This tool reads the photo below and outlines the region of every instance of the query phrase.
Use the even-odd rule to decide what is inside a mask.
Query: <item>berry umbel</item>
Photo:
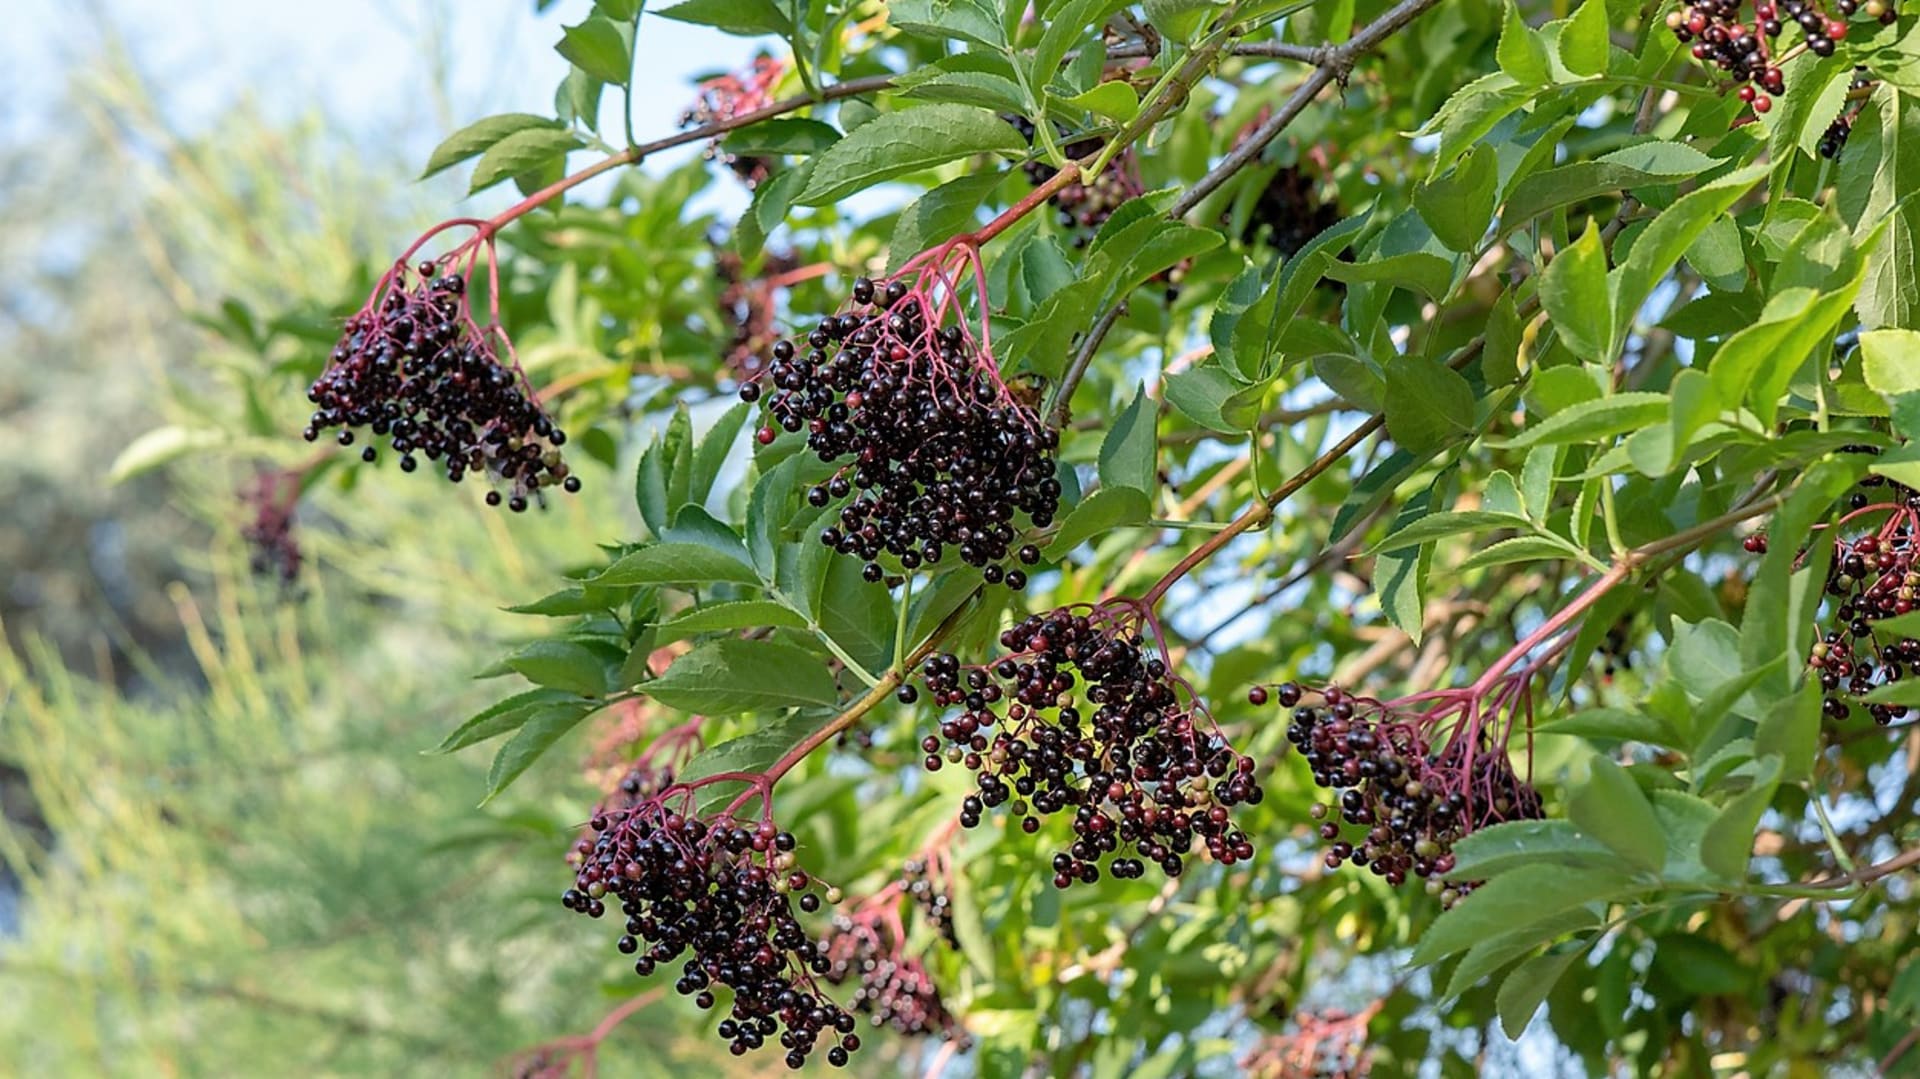
[[[715,1031],[736,1056],[777,1041],[790,1067],[798,1068],[824,1043],[829,1062],[842,1065],[858,1043],[855,1018],[818,988],[813,978],[830,973],[833,965],[800,923],[798,913],[819,911],[823,899],[812,878],[796,865],[794,836],[778,829],[765,812],[757,822],[742,823],[732,816],[739,803],[707,818],[695,814],[696,792],[712,782],[750,778],[730,773],[691,783],[670,784],[647,796],[644,782],[633,805],[593,816],[590,837],[576,846],[576,879],[561,899],[569,909],[598,919],[617,900],[624,931],[615,944],[643,978],[678,962],[676,990],[706,1011],[722,1007],[716,988],[732,997]]]
[[[470,473],[486,474],[497,486],[487,494],[487,503],[522,511],[545,490],[577,491],[581,485],[561,456],[566,435],[544,412],[513,355],[512,345],[499,322],[497,266],[491,231],[486,223],[462,219],[445,223],[426,234],[382,276],[364,307],[349,319],[327,367],[308,392],[317,408],[303,434],[309,442],[336,427],[340,446],[353,446],[360,431],[387,438],[403,472],[414,472],[423,457],[457,484]],[[410,264],[411,255],[442,230],[473,226],[476,235],[441,258]],[[488,271],[489,316],[484,325],[473,314],[473,283],[482,258]],[[378,458],[376,446],[367,445],[359,452],[369,464]]]
[[[837,522],[819,533],[819,543],[862,561],[865,580],[881,583],[894,565],[904,572],[939,563],[949,553],[982,570],[986,581],[1024,588],[1027,571],[1004,565],[1012,559],[1029,566],[1040,561],[1039,548],[1019,541],[1020,522],[1045,529],[1055,518],[1062,488],[1055,474],[1058,436],[1000,377],[984,324],[975,336],[955,285],[973,276],[985,310],[984,272],[971,245],[955,244],[926,253],[891,280],[854,280],[847,308],[828,316],[802,338],[775,343],[763,373],[740,388],[741,400],[760,403],[764,420],[757,440],[770,445],[779,431],[805,432],[808,449],[838,471],[806,493],[815,508],[839,503]]]
[[[1920,527],[1920,492],[1872,475],[1862,482],[1866,488],[1886,492],[1877,502],[1864,490],[1853,495],[1850,511],[1836,524],[1840,531],[1824,589],[1830,601],[1824,632],[1812,646],[1808,664],[1825,692],[1823,710],[1830,719],[1847,719],[1855,705],[1862,706],[1875,723],[1884,726],[1908,715],[1908,706],[1862,700],[1876,688],[1904,680],[1920,665],[1920,638],[1879,628],[1883,621],[1913,612],[1920,603],[1920,565],[1916,565],[1915,531]]]
[[[1805,51],[1822,58],[1834,55],[1840,43],[1848,37],[1853,16],[1860,13],[1887,26],[1898,20],[1898,0],[1834,0],[1830,9],[1818,0],[1758,0],[1748,14],[1746,0],[1700,0],[1669,12],[1665,23],[1679,41],[1690,45],[1693,58],[1728,75],[1741,101],[1748,103],[1755,113],[1764,114],[1773,108],[1773,99],[1786,92],[1784,65]],[[1789,24],[1796,28],[1801,41],[1791,44],[1781,40]]]
[[[1253,842],[1232,822],[1233,807],[1259,803],[1263,796],[1252,759],[1233,750],[1189,685],[1173,671],[1150,609],[1132,601],[1112,600],[1098,606],[1080,605],[1029,617],[1000,636],[1009,653],[989,666],[967,667],[951,654],[932,656],[923,669],[925,685],[936,705],[961,708],[922,743],[930,771],[955,762],[975,773],[978,790],[963,801],[960,823],[978,827],[987,809],[1005,806],[1029,835],[1040,830],[1042,817],[1071,812],[1075,837],[1069,848],[1053,855],[1054,884],[1061,888],[1098,881],[1103,862],[1117,879],[1140,879],[1151,862],[1169,876],[1179,876],[1197,838],[1216,861],[1229,865],[1253,858]]]

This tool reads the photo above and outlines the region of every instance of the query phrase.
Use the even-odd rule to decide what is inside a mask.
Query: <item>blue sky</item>
[[[445,131],[483,115],[504,111],[547,112],[566,64],[551,50],[563,23],[579,21],[591,9],[588,0],[563,0],[543,15],[534,15],[532,0],[457,3],[452,0],[333,0],[310,4],[244,0],[7,0],[6,28],[0,40],[0,134],[58,139],[61,121],[54,108],[73,66],[97,54],[107,25],[115,29],[160,94],[169,119],[186,132],[203,126],[239,100],[251,100],[277,116],[293,117],[317,108],[337,131],[356,142],[394,140],[420,161]],[[634,121],[642,139],[672,129],[692,96],[690,80],[696,73],[740,66],[755,45],[708,29],[647,17],[641,27]],[[431,91],[443,70],[447,91],[444,100]],[[616,94],[604,97],[609,111],[619,108]]]

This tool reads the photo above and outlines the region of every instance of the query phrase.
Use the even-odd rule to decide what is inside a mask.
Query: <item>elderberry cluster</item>
[[[935,1036],[949,1040],[964,1038],[964,1029],[948,1009],[926,966],[918,958],[904,954],[889,928],[869,919],[838,915],[833,919],[831,932],[818,946],[828,966],[823,978],[833,985],[857,984],[848,1009],[866,1015],[873,1027],[887,1026],[906,1036]],[[856,1048],[858,1040],[849,1036]]]
[[[294,529],[295,511],[301,479],[300,473],[264,470],[243,493],[243,499],[254,511],[253,519],[242,529],[242,537],[249,546],[250,571],[259,576],[276,575],[283,585],[291,585],[297,580],[303,561],[303,554]]]
[[[1849,32],[1848,20],[1858,12],[1889,26],[1898,19],[1898,0],[1833,0],[1831,13],[1817,0],[1758,0],[1749,18],[1745,12],[1746,0],[1698,0],[1668,14],[1666,24],[1680,42],[1690,44],[1694,59],[1721,69],[1739,85],[1738,96],[1760,114],[1772,108],[1772,98],[1786,92],[1782,65],[1792,52],[1781,51],[1780,38],[1789,23],[1798,27],[1805,50],[1823,58],[1834,54]]]
[[[771,92],[785,73],[785,62],[762,54],[756,57],[748,69],[739,75],[725,74],[701,82],[695,103],[679,117],[682,129],[735,120],[742,114],[761,108],[771,101]],[[703,151],[704,159],[726,165],[751,190],[771,176],[776,159],[757,155],[737,155],[725,149],[721,138],[717,137],[708,142]]]
[[[906,571],[938,563],[949,550],[982,571],[984,579],[1017,590],[1026,586],[1026,572],[1001,566],[1012,557],[1029,566],[1041,559],[1036,545],[1016,545],[1016,513],[1040,529],[1052,523],[1062,494],[1053,455],[1059,439],[1031,406],[1013,397],[960,326],[940,327],[924,295],[898,279],[881,286],[863,277],[853,282],[851,310],[827,317],[802,340],[776,342],[763,378],[740,387],[742,401],[762,401],[764,381],[774,388],[764,399],[760,443],[772,442],[776,425],[792,433],[806,429],[808,447],[825,463],[845,462],[833,478],[808,490],[807,500],[817,508],[859,492],[839,510],[838,523],[819,533],[822,545],[866,561],[862,576],[875,583],[886,579],[879,557],[889,554]]]
[[[1471,883],[1441,883],[1455,864],[1451,848],[1464,836],[1495,823],[1543,817],[1539,794],[1515,773],[1505,753],[1472,736],[1455,737],[1436,752],[1419,724],[1373,702],[1360,702],[1336,687],[1325,689],[1320,707],[1302,705],[1304,691],[1294,682],[1277,687],[1278,703],[1293,709],[1286,739],[1304,755],[1316,785],[1338,792],[1336,821],[1325,804],[1316,804],[1312,812],[1329,847],[1323,859],[1329,870],[1351,862],[1398,886],[1411,875],[1429,880],[1428,889],[1449,905],[1471,888]],[[1343,825],[1366,830],[1355,841]]]
[[[1217,730],[1201,730],[1191,700],[1160,657],[1147,653],[1141,636],[1101,609],[1088,613],[1065,608],[1026,619],[1000,636],[1011,653],[988,668],[964,668],[952,654],[934,655],[923,668],[925,686],[937,705],[962,708],[922,742],[930,771],[951,760],[976,773],[978,792],[963,800],[961,825],[977,827],[986,809],[1005,805],[1029,835],[1039,830],[1041,817],[1072,810],[1075,840],[1053,857],[1054,884],[1061,888],[1098,881],[1103,858],[1115,878],[1140,879],[1151,861],[1169,876],[1178,876],[1197,836],[1215,860],[1228,865],[1253,858],[1252,840],[1231,822],[1231,807],[1262,801],[1252,759],[1234,752]]]
[[[813,975],[829,973],[832,965],[799,923],[793,908],[812,913],[822,904],[809,876],[794,866],[795,837],[768,824],[746,829],[724,821],[707,822],[676,812],[655,797],[616,812],[597,814],[591,822],[592,837],[579,841],[575,884],[561,898],[567,908],[598,919],[611,899],[618,901],[625,921],[617,950],[636,957],[634,971],[644,978],[670,963],[681,962],[676,990],[709,1011],[717,1006],[716,986],[731,991],[731,1009],[715,1031],[736,1056],[759,1048],[777,1034],[789,1067],[799,1068],[823,1041],[830,1064],[843,1065],[858,1044],[855,1018],[814,986]]]
[[[1129,147],[1090,183],[1076,181],[1066,185],[1050,197],[1049,202],[1057,211],[1061,225],[1071,230],[1075,247],[1085,247],[1099,229],[1121,206],[1142,194],[1140,181],[1134,176],[1135,160]],[[1067,143],[1062,149],[1066,157],[1075,160],[1083,159],[1099,152],[1106,144],[1105,139],[1090,137]],[[1022,169],[1030,183],[1037,187],[1053,179],[1059,170],[1041,160],[1030,160],[1023,163]],[[1036,127],[1026,116],[1005,113],[1002,118],[1016,128],[1031,146],[1034,142]],[[1067,130],[1056,123],[1056,129],[1064,138]]]
[[[1340,211],[1336,204],[1318,199],[1315,180],[1298,166],[1287,166],[1280,169],[1260,192],[1247,218],[1242,235],[1243,243],[1253,244],[1264,229],[1267,244],[1285,258],[1293,258],[1311,239],[1340,222]]]
[[[798,265],[791,254],[770,252],[765,256],[761,276],[749,277],[746,273],[744,260],[729,248],[716,246],[714,250],[715,275],[721,285],[718,300],[721,327],[729,340],[722,360],[734,378],[745,379],[756,377],[763,368],[763,355],[778,336],[774,322],[775,305],[774,288],[768,277],[788,273]]]
[[[500,361],[490,334],[475,327],[467,312],[464,277],[423,261],[412,276],[404,265],[393,268],[383,297],[350,318],[325,370],[307,394],[317,408],[302,435],[308,441],[316,441],[324,430],[339,427],[338,444],[352,446],[358,428],[389,438],[403,472],[416,471],[419,457],[444,464],[446,477],[457,484],[469,471],[486,473],[511,484],[510,495],[491,489],[485,501],[523,512],[535,491],[556,486],[575,493],[581,484],[560,455],[566,436],[542,411],[517,372]],[[366,446],[361,457],[369,463],[377,459],[376,447]]]
[[[1913,612],[1920,603],[1920,565],[1916,565],[1915,528],[1920,521],[1920,493],[1873,475],[1862,484],[1887,487],[1891,498],[1874,505],[1863,492],[1855,495],[1851,505],[1855,515],[1872,515],[1884,510],[1889,516],[1875,532],[1853,539],[1839,539],[1824,590],[1834,601],[1825,633],[1812,647],[1808,663],[1825,691],[1823,709],[1828,718],[1844,719],[1851,713],[1848,697],[1861,698],[1879,686],[1900,681],[1920,668],[1920,639],[1877,631],[1876,622]],[[1884,726],[1908,715],[1908,706],[1871,703],[1865,708],[1875,723]]]

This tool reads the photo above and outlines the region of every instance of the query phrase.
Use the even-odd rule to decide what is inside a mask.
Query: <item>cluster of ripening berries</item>
[[[1304,755],[1316,785],[1338,792],[1336,821],[1325,804],[1317,804],[1312,811],[1329,846],[1323,860],[1330,870],[1351,862],[1398,886],[1412,876],[1428,881],[1427,888],[1449,906],[1472,886],[1441,880],[1454,868],[1453,845],[1466,835],[1495,823],[1543,817],[1539,794],[1515,773],[1504,750],[1485,745],[1479,736],[1459,732],[1436,752],[1416,717],[1403,716],[1378,702],[1354,697],[1333,686],[1319,693],[1319,705],[1302,704],[1306,694],[1300,685],[1285,682],[1271,695],[1292,712],[1286,739]],[[1270,699],[1266,687],[1254,687],[1248,698],[1258,706]]]
[[[890,1027],[903,1036],[937,1036],[947,1040],[964,1039],[964,1029],[948,1009],[929,971],[919,958],[906,954],[891,925],[881,918],[841,914],[832,919],[832,930],[820,945],[828,966],[823,978],[833,985],[857,984],[848,1008],[867,1017],[873,1027]]]
[[[1805,49],[1820,57],[1832,56],[1849,31],[1848,19],[1861,12],[1887,25],[1898,19],[1897,0],[1835,0],[1830,13],[1816,0],[1765,0],[1755,3],[1750,19],[1745,12],[1746,0],[1698,0],[1667,15],[1666,24],[1680,42],[1691,44],[1693,58],[1719,68],[1739,84],[1738,96],[1760,114],[1771,110],[1772,98],[1786,92],[1782,65],[1793,51],[1777,52],[1778,40],[1789,22],[1799,27]]]
[[[1000,637],[1010,654],[988,667],[965,667],[951,654],[934,655],[922,669],[926,687],[936,705],[962,709],[922,742],[927,769],[938,770],[945,762],[960,763],[976,774],[977,790],[962,802],[961,825],[975,828],[988,808],[1006,807],[1029,835],[1039,830],[1042,816],[1071,811],[1074,841],[1053,857],[1054,884],[1061,888],[1098,881],[1102,860],[1116,879],[1138,879],[1152,862],[1169,876],[1179,876],[1194,840],[1201,837],[1213,859],[1228,865],[1253,858],[1252,841],[1233,823],[1230,810],[1263,800],[1253,760],[1234,751],[1181,691],[1163,659],[1149,654],[1141,636],[1104,611],[1065,608],[1026,619]]]
[[[581,486],[560,455],[566,436],[542,411],[517,372],[501,362],[490,335],[474,326],[466,310],[465,279],[433,262],[421,262],[412,276],[406,266],[395,266],[383,297],[350,318],[325,370],[309,389],[309,400],[318,406],[302,436],[314,442],[324,430],[339,427],[338,444],[352,446],[357,428],[388,438],[404,472],[416,471],[419,457],[443,463],[448,480],[459,483],[468,472],[484,472],[511,485],[509,494],[490,489],[486,502],[524,512],[536,490],[557,487],[575,493]],[[361,451],[365,462],[377,460],[375,446]]]
[[[298,472],[263,470],[243,492],[243,501],[253,509],[254,517],[242,530],[242,537],[248,546],[251,571],[258,576],[276,575],[284,586],[297,580],[303,561],[303,554],[294,529],[295,512],[302,475]]]
[[[741,75],[725,74],[701,82],[695,103],[680,118],[681,128],[688,128],[733,120],[742,114],[761,108],[772,101],[771,93],[785,73],[785,61],[761,54]],[[774,159],[762,156],[734,154],[725,150],[719,137],[708,142],[703,152],[705,159],[726,165],[750,189],[754,189],[772,175]]]
[[[1142,194],[1142,186],[1137,176],[1137,160],[1129,147],[1090,183],[1078,182],[1067,184],[1048,200],[1058,213],[1061,225],[1071,230],[1075,246],[1084,247],[1103,224],[1123,205]],[[1104,139],[1092,136],[1066,144],[1062,151],[1069,159],[1080,160],[1099,152],[1106,144]],[[1037,187],[1053,179],[1059,170],[1042,161],[1030,160],[1021,166],[1029,182]],[[1018,130],[1031,146],[1037,129],[1029,118],[1014,114],[1005,114],[1003,118]]]
[[[736,1056],[757,1049],[776,1037],[790,1067],[798,1068],[823,1043],[829,1063],[843,1066],[859,1044],[854,1016],[817,988],[813,976],[829,974],[832,964],[801,925],[794,911],[817,912],[823,902],[809,875],[795,866],[795,838],[766,822],[750,829],[720,819],[710,823],[669,808],[659,797],[643,798],[626,809],[597,813],[573,852],[577,879],[561,898],[567,908],[598,919],[616,899],[625,928],[616,945],[622,954],[635,955],[634,971],[642,977],[680,961],[676,990],[705,1010],[717,1007],[716,986],[731,992],[731,1009],[715,1031]]]
[[[1037,546],[1016,544],[1016,515],[1023,514],[1036,529],[1052,524],[1061,494],[1054,454],[1059,438],[1031,406],[1013,397],[960,326],[940,326],[926,295],[897,279],[882,286],[862,277],[853,283],[851,311],[827,317],[798,343],[779,341],[761,378],[741,385],[742,401],[763,401],[762,445],[774,441],[777,426],[790,432],[807,431],[807,445],[823,463],[842,463],[837,474],[807,493],[816,508],[860,492],[840,509],[838,525],[822,530],[819,541],[839,553],[864,559],[863,577],[877,583],[887,576],[878,558],[889,554],[906,571],[937,563],[951,550],[988,580],[1018,590],[1026,585],[1026,572],[1002,567],[1013,556],[1029,566],[1041,559]]]
[[[1854,496],[1852,516],[1869,517],[1885,512],[1888,518],[1871,534],[1838,541],[1824,590],[1833,602],[1827,630],[1812,647],[1809,663],[1825,691],[1823,710],[1830,719],[1846,719],[1852,710],[1849,698],[1859,699],[1877,687],[1904,679],[1920,668],[1920,638],[1876,634],[1876,622],[1920,609],[1920,565],[1916,565],[1915,530],[1920,523],[1920,493],[1876,476],[1863,481],[1868,485],[1888,487],[1892,497],[1876,505],[1863,493]],[[1884,726],[1908,715],[1908,706],[1873,703],[1864,706],[1875,723]],[[1745,541],[1749,551],[1765,551],[1765,537],[1757,534]]]

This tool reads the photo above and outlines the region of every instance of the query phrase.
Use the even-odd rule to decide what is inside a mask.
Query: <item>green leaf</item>
[[[1623,768],[1604,754],[1590,757],[1590,771],[1587,779],[1572,786],[1568,796],[1568,817],[1574,824],[1600,840],[1627,861],[1650,873],[1657,873],[1666,861],[1665,843],[1650,804],[1638,786]]]
[[[169,425],[148,431],[137,437],[118,454],[107,471],[108,484],[116,484],[158,468],[188,455],[226,444],[229,436],[222,431],[211,429],[196,429]]]
[[[1611,708],[1594,708],[1538,723],[1535,727],[1535,734],[1561,734],[1593,739],[1632,741],[1671,747],[1684,747],[1684,740],[1660,717],[1639,711]]]
[[[596,707],[592,702],[582,700],[575,694],[554,688],[536,688],[504,699],[474,715],[449,734],[430,752],[436,754],[449,753],[517,729],[536,713],[549,708],[564,705],[585,709]]]
[[[1708,370],[1721,400],[1736,404],[1744,400],[1764,424],[1771,426],[1790,380],[1817,347],[1830,342],[1833,331],[1853,301],[1858,281],[1840,291],[1820,297],[1810,289],[1793,289],[1770,298],[1759,321],[1733,335],[1716,352]]]
[[[1058,71],[1067,52],[1074,46],[1082,42],[1099,39],[1106,22],[1113,13],[1126,6],[1127,0],[1066,0],[1052,5],[1046,9],[1047,25],[1034,51],[1031,68],[1033,84],[1037,86],[1050,82]]]
[[[490,768],[488,779],[488,793],[480,804],[485,805],[501,793],[561,738],[574,729],[587,714],[587,708],[560,706],[541,711],[530,717],[498,752]]]
[[[1794,694],[1773,702],[1759,722],[1754,734],[1755,756],[1760,757],[1777,756],[1781,762],[1781,782],[1800,783],[1810,776],[1818,749],[1822,712],[1823,693],[1817,680],[1808,678]]]
[[[810,155],[820,153],[839,141],[841,133],[830,125],[818,120],[790,117],[781,117],[762,121],[731,132],[722,142],[722,149],[729,153],[750,156]]]
[[[890,245],[888,265],[896,271],[912,257],[973,226],[980,205],[1007,174],[998,169],[980,169],[943,184],[922,195],[901,212],[896,222]]]
[[[1575,76],[1592,76],[1606,73],[1610,50],[1610,24],[1604,0],[1585,0],[1561,31],[1558,44],[1561,62]]]
[[[594,585],[625,586],[652,584],[691,585],[718,583],[759,584],[761,578],[742,558],[733,557],[705,544],[678,542],[663,542],[649,545],[627,554],[589,581]]]
[[[1418,645],[1424,636],[1424,615],[1427,577],[1431,561],[1431,551],[1423,546],[1415,546],[1399,552],[1381,555],[1377,558],[1373,578],[1374,587],[1383,611],[1396,626]],[[1411,526],[1428,515],[1434,491],[1430,488],[1405,501],[1392,526],[1396,530]]]
[[[1129,83],[1122,81],[1114,81],[1100,84],[1083,93],[1064,99],[1060,103],[1074,109],[1083,110],[1124,123],[1132,120],[1139,110],[1139,96]]]
[[[1102,486],[1110,488],[1130,488],[1150,494],[1157,486],[1157,410],[1150,405],[1143,389],[1137,393],[1129,403],[1112,421],[1099,453],[1098,471]]]
[[[1151,515],[1151,501],[1146,493],[1134,487],[1104,487],[1089,496],[1070,512],[1049,544],[1049,549],[1063,554],[1089,539],[1117,528],[1147,524]]]
[[[1460,564],[1459,569],[1464,571],[1523,562],[1546,560],[1580,560],[1583,552],[1557,536],[1551,535],[1517,536],[1499,541],[1481,550]]]
[[[605,84],[626,87],[632,71],[632,57],[628,34],[630,29],[605,16],[595,15],[576,26],[564,27],[562,40],[555,46],[557,52],[577,67]]]
[[[1470,433],[1474,429],[1475,401],[1473,390],[1461,374],[1434,360],[1408,355],[1396,357],[1386,365],[1386,427],[1391,438],[1401,446],[1415,453],[1435,450]]]
[[[717,419],[704,435],[694,453],[688,489],[689,502],[696,505],[704,504],[712,491],[713,486],[739,438],[740,433],[752,411],[751,407],[743,402],[731,407]]]
[[[563,126],[551,118],[525,113],[507,113],[484,118],[458,130],[444,139],[432,153],[420,178],[425,179],[463,161],[483,153],[507,136],[526,129],[560,130]]]
[[[1624,260],[1609,276],[1614,343],[1605,351],[1609,357],[1617,353],[1628,328],[1651,293],[1712,221],[1724,214],[1770,171],[1767,163],[1757,163],[1736,170],[1683,196],[1659,214],[1638,236]]]
[[[1580,239],[1553,259],[1542,276],[1540,287],[1541,302],[1561,340],[1575,355],[1587,360],[1604,361],[1613,335],[1613,312],[1608,302],[1606,288],[1606,252],[1601,246],[1598,227],[1591,222]]]
[[[882,181],[980,153],[1022,154],[1026,146],[1016,131],[990,110],[954,104],[935,104],[899,112],[885,113],[851,133],[818,158],[809,183],[797,202],[803,205],[826,205]]]
[[[861,576],[862,566],[855,558],[831,558],[817,606],[819,629],[870,672],[880,671],[892,663],[895,625],[894,608],[887,590],[864,581]]]
[[[1496,934],[1477,943],[1469,950],[1452,972],[1443,999],[1457,999],[1483,977],[1501,968],[1543,945],[1568,933],[1597,926],[1599,920],[1588,910],[1574,910],[1552,918],[1508,932]]]
[[[750,37],[765,35],[785,36],[791,31],[791,24],[788,18],[772,0],[684,0],[684,2],[656,11],[659,16],[671,20],[715,27],[729,34]]]
[[[1632,391],[1581,403],[1557,412],[1501,445],[1508,448],[1520,448],[1540,444],[1588,443],[1647,427],[1666,418],[1670,405],[1667,395],[1649,392]]]
[[[1499,177],[1497,155],[1491,145],[1481,143],[1468,152],[1445,177],[1416,185],[1412,198],[1417,211],[1438,239],[1450,249],[1459,252],[1470,252],[1476,249],[1484,236],[1494,208]],[[1449,284],[1452,270],[1448,267]]]
[[[834,680],[821,659],[803,649],[773,641],[722,639],[708,642],[679,657],[661,676],[641,685],[643,692],[669,707],[701,715],[716,716],[807,705],[831,705],[838,699]]]
[[[1520,965],[1502,983],[1496,995],[1496,1005],[1503,1029],[1509,1038],[1519,1038],[1552,989],[1576,960],[1585,955],[1586,947],[1580,946],[1537,956]],[[1602,0],[1588,0],[1582,11],[1604,7]]]
[[[1002,112],[1019,113],[1026,111],[1026,97],[1020,86],[1011,79],[993,72],[969,70],[940,71],[923,80],[915,80],[904,91],[905,96],[919,101],[952,103],[987,108]]]
[[[1727,804],[1708,826],[1701,840],[1700,857],[1707,869],[1726,880],[1744,880],[1753,847],[1760,818],[1770,803],[1780,781],[1781,763],[1779,758],[1769,756],[1760,761],[1752,786]]]
[[[597,651],[579,642],[570,640],[548,639],[531,642],[507,657],[504,662],[511,669],[537,684],[588,696],[603,696],[609,689],[607,660]]]
[[[1617,866],[1603,869],[1579,868],[1543,864],[1526,866],[1493,877],[1440,916],[1419,939],[1411,959],[1416,965],[1428,965],[1467,948],[1494,933],[1514,930],[1589,904],[1619,900],[1642,889],[1624,879]]]
[[[1328,260],[1324,273],[1326,277],[1350,284],[1373,282],[1406,288],[1433,300],[1443,299],[1451,289],[1455,268],[1453,262],[1429,251],[1412,251],[1355,262]]]
[[[572,132],[551,127],[527,127],[504,136],[487,149],[476,165],[470,184],[469,193],[476,193],[506,179],[535,170],[564,156],[583,144]]]
[[[1920,392],[1920,332],[1912,329],[1884,329],[1865,332],[1860,335],[1859,342],[1866,382],[1875,391],[1889,396]]]
[[[887,6],[887,20],[890,25],[910,34],[935,41],[957,38],[1003,52],[1007,46],[1007,37],[995,4],[987,0],[890,0]]]
[[[1530,866],[1554,866],[1564,868],[1591,868],[1612,867],[1616,873],[1624,869],[1616,855],[1603,843],[1578,829],[1571,821],[1553,819],[1501,822],[1476,831],[1456,842],[1453,852],[1457,863],[1449,876],[1459,880],[1482,880]]]
[[[815,713],[800,712],[775,720],[739,737],[711,746],[688,761],[678,777],[678,782],[689,783],[730,772],[762,774],[788,752],[814,734],[827,722],[829,717]],[[696,793],[697,812],[707,814],[720,810],[748,789],[745,783],[722,781],[703,785]]]
[[[1837,169],[1836,200],[1841,215],[1860,241],[1882,226],[1886,233],[1866,256],[1864,274],[1856,304],[1863,329],[1899,328],[1920,329],[1920,297],[1912,285],[1920,276],[1920,200],[1911,196],[1920,189],[1920,96],[1889,87],[1875,95],[1857,121]]]
[[[1166,378],[1163,391],[1168,402],[1193,421],[1213,431],[1228,434],[1243,433],[1241,429],[1226,420],[1223,410],[1227,403],[1241,388],[1216,364],[1206,363],[1177,372]]]
[[[708,632],[774,627],[806,628],[807,620],[784,604],[770,600],[741,600],[715,603],[688,610],[659,626],[657,644],[665,644]]]
[[[1517,514],[1475,510],[1428,514],[1395,531],[1368,552],[1378,554],[1426,543],[1446,536],[1511,528],[1531,532],[1534,526],[1530,520]]]
[[[1547,50],[1539,35],[1527,26],[1516,4],[1509,0],[1505,7],[1505,14],[1496,52],[1496,58],[1501,70],[1522,85],[1539,86],[1551,82],[1551,72]]]

